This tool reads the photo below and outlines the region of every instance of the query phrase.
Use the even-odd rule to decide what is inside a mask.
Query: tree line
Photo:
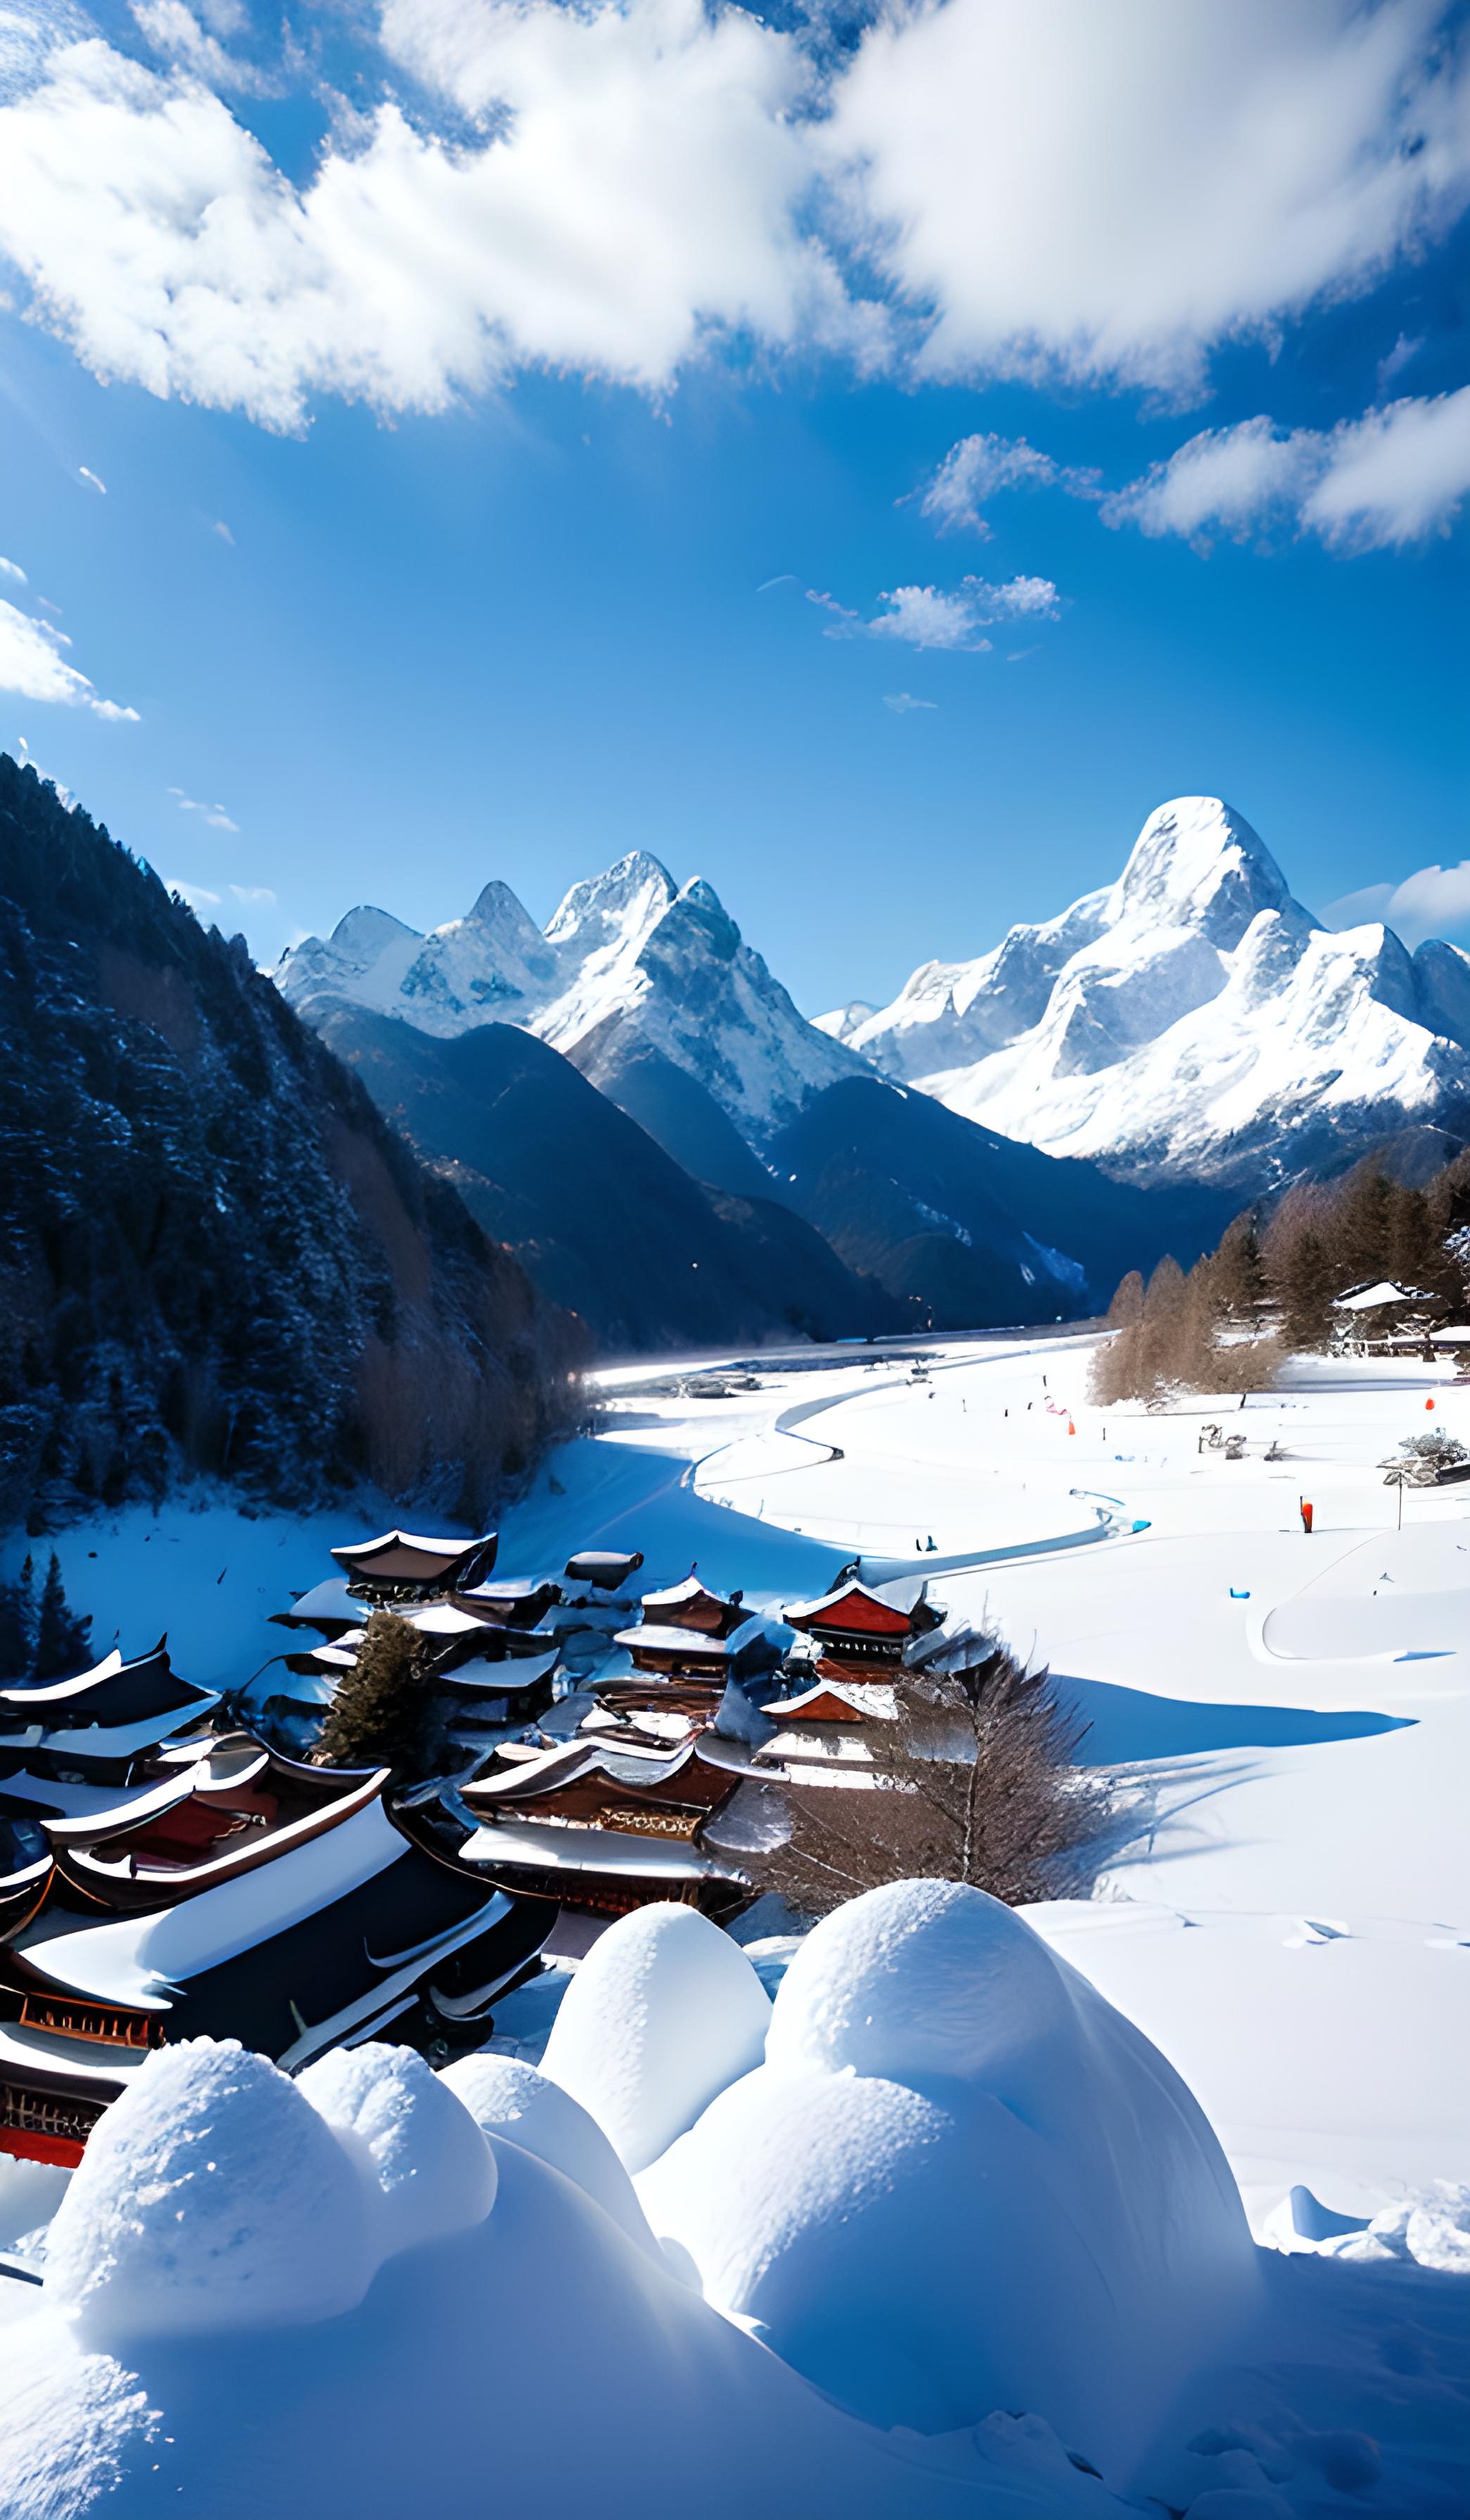
[[[1104,1406],[1128,1399],[1156,1400],[1172,1386],[1224,1394],[1269,1387],[1287,1354],[1327,1350],[1342,1323],[1334,1305],[1353,1286],[1383,1280],[1404,1288],[1405,1304],[1374,1319],[1388,1329],[1447,1322],[1470,1305],[1470,1154],[1459,1155],[1422,1187],[1403,1183],[1371,1155],[1334,1182],[1297,1185],[1268,1209],[1258,1204],[1233,1219],[1217,1245],[1187,1273],[1166,1256],[1145,1282],[1136,1271],[1120,1282],[1106,1319],[1115,1333],[1094,1359],[1090,1397]]]
[[[18,1575],[0,1582],[0,1686],[27,1682],[40,1684],[75,1676],[88,1666],[92,1618],[73,1611],[68,1601],[59,1557],[53,1550],[38,1598],[32,1557],[27,1553]]]

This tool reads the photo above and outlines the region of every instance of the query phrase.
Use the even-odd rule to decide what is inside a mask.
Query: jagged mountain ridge
[[[813,1092],[862,1070],[852,1055],[808,1024],[703,878],[678,886],[658,859],[636,850],[594,878],[572,887],[543,933],[504,883],[489,882],[466,917],[422,935],[381,911],[364,907],[349,912],[327,940],[311,937],[285,954],[276,976],[286,1000],[308,1018],[324,1001],[345,1000],[450,1038],[490,1020],[516,1023],[574,1058],[594,1039],[605,1068],[617,1045],[628,1058],[654,1051],[702,1084],[749,1142],[758,1145],[792,1118]]]
[[[1412,955],[1381,924],[1329,932],[1292,895],[1282,872],[1252,827],[1218,798],[1180,798],[1150,816],[1117,883],[1084,896],[1053,922],[1014,927],[995,949],[971,961],[923,965],[889,1007],[851,1022],[843,1012],[823,1020],[845,1045],[962,1114],[1056,1155],[1082,1156],[1140,1183],[1205,1182],[1245,1197],[1342,1166],[1400,1131],[1431,1124],[1463,1134],[1470,1111],[1470,957],[1436,939]]]
[[[776,1227],[770,1202],[793,1211],[825,1238],[841,1271],[869,1281],[872,1329],[895,1324],[957,1328],[1059,1318],[1105,1300],[1124,1268],[1150,1264],[1168,1246],[1191,1258],[1225,1221],[1211,1202],[1155,1201],[1121,1190],[1088,1164],[1048,1168],[1048,1159],[959,1122],[940,1131],[899,1093],[875,1102],[869,1064],[807,1022],[702,878],[679,887],[658,861],[638,851],[570,892],[543,933],[502,883],[486,884],[470,915],[423,936],[376,908],[351,910],[326,940],[310,938],[284,957],[277,980],[291,1003],[359,1064],[382,1108],[408,1128],[424,1153],[482,1177],[496,1170],[491,1141],[455,1081],[452,1116],[425,1099],[422,1052],[345,1023],[346,1009],[448,1045],[510,1023],[560,1053],[710,1195],[722,1199],[721,1220],[762,1245],[733,1265],[736,1276],[765,1284],[777,1249],[799,1273],[784,1311],[810,1318],[813,1252]],[[563,1294],[573,1238],[557,1228],[557,1250],[517,1242],[544,1284]],[[647,1305],[616,1284],[594,1300],[593,1320],[628,1324]],[[690,1210],[681,1196],[663,1219],[644,1201],[643,1232],[679,1243]],[[584,1164],[606,1185],[618,1179],[579,1105]],[[668,1319],[669,1337],[710,1336],[703,1291],[682,1331]],[[821,1317],[850,1309],[830,1275]],[[535,1206],[536,1183],[523,1170],[517,1195]],[[647,1174],[646,1158],[626,1171],[624,1195]],[[481,1215],[493,1224],[492,1193],[481,1187]]]
[[[427,1491],[478,1509],[564,1418],[580,1334],[483,1234],[447,1184],[424,1171],[356,1082],[253,968],[242,939],[226,942],[32,771],[0,754],[0,1520],[27,1515],[38,1528],[89,1504],[161,1495],[180,1472],[207,1470],[279,1503],[305,1504],[367,1477],[400,1495]]]

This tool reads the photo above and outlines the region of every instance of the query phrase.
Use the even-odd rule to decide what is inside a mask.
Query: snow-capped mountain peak
[[[1252,827],[1217,797],[1171,799],[1151,814],[1102,913],[1106,927],[1178,928],[1194,932],[1221,951],[1233,950],[1261,910],[1283,910],[1292,900],[1285,878]]]
[[[469,914],[423,936],[379,910],[352,911],[328,940],[311,937],[284,957],[277,982],[299,1012],[341,999],[361,1004],[443,1038],[497,1020],[521,1025],[571,1056],[596,1034],[599,1059],[655,1051],[697,1079],[748,1138],[758,1144],[796,1114],[814,1091],[861,1070],[861,1062],[805,1022],[704,878],[678,886],[658,858],[638,850],[568,892],[543,933],[505,884],[486,883]]]
[[[625,855],[600,876],[573,885],[549,922],[544,935],[552,949],[590,950],[592,943],[607,944],[614,932],[621,936],[636,930],[646,931],[676,897],[677,887],[667,870],[652,854],[639,850]]]
[[[1394,933],[1378,925],[1331,933],[1293,898],[1281,870],[1251,826],[1217,797],[1174,798],[1149,817],[1118,880],[1048,922],[1014,927],[998,947],[969,963],[923,965],[891,1006],[847,1032],[850,1045],[881,1068],[921,1087],[966,1116],[1057,1154],[1083,1155],[1146,1178],[1215,1178],[1252,1192],[1298,1172],[1330,1168],[1407,1124],[1439,1120],[1463,1129],[1470,1109],[1470,958],[1437,942],[1410,956]]]

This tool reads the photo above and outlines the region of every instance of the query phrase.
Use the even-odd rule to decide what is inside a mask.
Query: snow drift
[[[1236,2187],[1209,2124],[1165,2059],[1013,1912],[976,1889],[935,1881],[894,1885],[850,1902],[815,1929],[794,1960],[776,1996],[763,2065],[725,2091],[637,2183],[654,2231],[689,2253],[712,2303],[754,2323],[773,2349],[840,2403],[873,2422],[937,2432],[978,2422],[996,2407],[1039,2411],[1066,2441],[1113,2475],[1137,2456],[1173,2390],[1194,2363],[1217,2355],[1256,2303],[1255,2254]]]
[[[760,2062],[772,2006],[756,1971],[739,1947],[693,1908],[658,1903],[629,1913],[601,1937],[579,1968],[561,2007],[543,2058],[543,2072],[579,2101],[603,2129],[628,2171],[640,2172],[688,2128],[720,2090]]]
[[[147,2058],[124,2098],[104,2113],[49,2230],[44,2295],[46,2306],[69,2312],[84,2341],[130,2352],[146,2339],[327,2319],[360,2303],[379,2265],[361,2169],[302,2092],[264,2058],[234,2044],[199,2041],[159,2049]]]
[[[513,2142],[565,2176],[607,2214],[628,2238],[655,2258],[659,2253],[624,2167],[598,2123],[562,2087],[528,2063],[501,2054],[483,2052],[461,2059],[442,2070],[441,2080],[485,2136]]]
[[[997,2449],[891,2442],[845,2415],[682,2284],[566,2174],[521,2143],[482,2135],[449,2087],[400,2051],[367,2047],[312,2075],[316,2097],[237,2047],[197,2041],[153,2057],[94,2139],[58,2217],[38,2314],[9,2326],[0,2377],[0,2505],[9,2520],[151,2520],[174,2510],[218,2520],[320,2520],[325,2512],[387,2520],[427,2507],[529,2520],[637,2520],[695,2501],[709,2520],[841,2510],[847,2520],[1023,2520],[1117,2508],[1040,2427],[1001,2429]],[[439,2155],[455,2165],[459,2228],[405,2245],[421,2209],[398,2210],[426,2173],[436,2196],[424,2225],[443,2224]],[[542,2097],[516,2121],[543,2137],[552,2120]]]

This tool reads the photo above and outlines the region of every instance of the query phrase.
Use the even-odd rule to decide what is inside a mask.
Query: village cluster
[[[496,1536],[466,1542],[394,1532],[332,1551],[339,1571],[277,1614],[293,1638],[276,1693],[240,1702],[197,1687],[174,1670],[165,1642],[128,1660],[117,1650],[73,1679],[0,1688],[0,2152],[72,2167],[97,2120],[157,2047],[197,2036],[239,2039],[294,2072],[332,2048],[389,2036],[439,2060],[484,2044],[497,2001],[534,1972],[560,1915],[612,1918],[652,1901],[679,1901],[726,1923],[756,1895],[738,1856],[772,1786],[872,1785],[874,1728],[893,1723],[901,1668],[942,1648],[946,1630],[923,1579],[869,1585],[854,1561],[823,1597],[760,1611],[689,1576],[639,1595],[640,1552],[574,1553],[558,1578],[495,1578]],[[322,1755],[322,1706],[352,1670],[374,1612],[388,1610],[421,1641],[420,1682],[442,1695],[444,1752],[427,1780],[382,1766],[346,1767]]]

